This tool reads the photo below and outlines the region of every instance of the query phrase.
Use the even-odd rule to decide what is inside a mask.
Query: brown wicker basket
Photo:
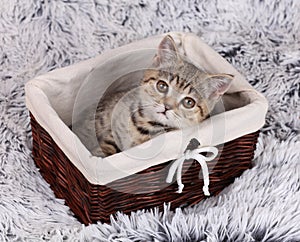
[[[119,211],[127,214],[138,209],[145,209],[156,207],[162,208],[164,203],[171,203],[171,209],[181,206],[196,204],[205,197],[202,191],[203,184],[203,180],[199,178],[200,165],[194,161],[186,161],[182,170],[186,170],[181,178],[186,187],[181,194],[176,193],[178,188],[176,182],[168,186],[161,190],[156,191],[158,187],[162,187],[165,183],[167,175],[165,167],[171,163],[169,162],[151,167],[141,172],[144,175],[138,177],[134,175],[115,181],[105,186],[91,184],[72,163],[53,140],[44,128],[40,126],[31,114],[31,121],[33,140],[33,157],[43,176],[50,185],[57,197],[65,199],[66,203],[74,213],[79,220],[85,224],[93,223],[99,221],[106,222],[110,222],[110,216]],[[255,132],[236,139],[218,147],[220,151],[215,163],[213,162],[208,162],[208,166],[214,163],[214,167],[210,173],[210,191],[211,195],[215,195],[231,183],[247,169],[251,167],[257,140],[258,132]],[[146,193],[141,194],[135,194],[142,190]]]

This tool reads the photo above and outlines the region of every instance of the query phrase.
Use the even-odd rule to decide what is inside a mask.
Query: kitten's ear
[[[178,53],[178,51],[174,40],[170,35],[166,35],[160,43],[158,49],[158,51],[155,57],[153,62],[154,66],[159,66],[159,65],[164,63],[169,64],[174,62],[175,61],[179,61],[180,59]]]
[[[217,99],[225,93],[229,88],[231,83],[234,78],[234,76],[230,74],[212,74],[214,75],[209,75],[207,80],[209,81],[210,86],[208,94],[210,100],[211,99]]]

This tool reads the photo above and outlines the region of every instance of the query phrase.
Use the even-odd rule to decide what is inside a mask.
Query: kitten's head
[[[161,42],[156,55],[153,61],[153,67],[144,72],[144,77],[142,81],[142,96],[145,107],[144,110],[145,115],[156,121],[172,127],[183,128],[200,122],[208,116],[221,96],[227,91],[234,76],[227,74],[209,74],[201,70],[192,64],[184,60],[180,57],[174,41],[171,36],[167,35]]]

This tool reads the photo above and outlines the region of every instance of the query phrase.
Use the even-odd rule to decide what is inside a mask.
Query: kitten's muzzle
[[[163,112],[159,112],[165,115],[166,117],[166,113],[169,109],[170,110],[174,108],[172,106],[168,104],[164,104],[164,106],[165,110]]]

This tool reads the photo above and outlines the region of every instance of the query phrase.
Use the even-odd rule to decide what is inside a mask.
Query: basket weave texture
[[[105,222],[110,222],[110,215],[116,214],[117,210],[127,214],[140,209],[147,209],[155,207],[162,208],[164,203],[171,203],[171,209],[181,206],[192,205],[197,203],[206,197],[202,192],[203,183],[203,179],[199,179],[199,173],[201,166],[194,160],[186,161],[183,166],[182,180],[185,186],[181,194],[176,193],[178,187],[176,181],[170,185],[166,185],[166,180],[168,169],[165,168],[170,165],[171,161],[151,167],[134,175],[123,178],[106,185],[99,185],[91,184],[73,164],[66,156],[57,144],[53,140],[44,128],[40,126],[31,113],[31,121],[33,141],[33,156],[36,164],[45,180],[49,183],[56,196],[65,200],[66,205],[68,205],[75,215],[82,223],[87,224],[94,223],[98,221]],[[223,189],[231,183],[246,170],[251,168],[259,132],[254,132],[231,141],[217,147],[219,149],[219,153],[214,162],[207,162],[210,169],[210,184],[209,188],[212,196],[217,194]]]

